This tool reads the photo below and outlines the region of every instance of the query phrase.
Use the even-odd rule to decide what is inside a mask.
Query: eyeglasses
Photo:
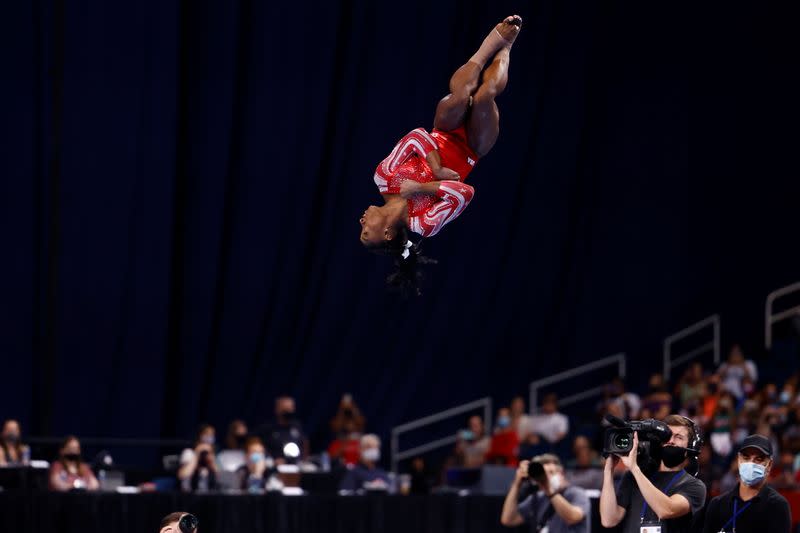
[[[194,533],[200,523],[197,517],[191,514],[186,514],[180,519],[179,524],[179,528],[182,533]]]

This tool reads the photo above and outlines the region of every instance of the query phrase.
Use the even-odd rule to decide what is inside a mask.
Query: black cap
[[[754,434],[745,438],[741,445],[740,450],[751,447],[759,450],[771,458],[773,454],[772,447],[770,440],[765,436],[758,434]]]

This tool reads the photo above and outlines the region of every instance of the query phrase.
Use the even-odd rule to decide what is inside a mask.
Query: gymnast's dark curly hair
[[[398,231],[394,239],[385,242],[378,246],[369,248],[371,252],[392,257],[394,261],[395,270],[387,276],[386,281],[389,289],[399,293],[405,297],[412,296],[421,296],[421,284],[425,277],[419,266],[427,264],[438,264],[435,259],[422,255],[420,251],[420,243],[414,243],[409,239],[407,231],[403,228]],[[411,243],[407,249],[406,242]],[[408,254],[404,254],[407,250]]]

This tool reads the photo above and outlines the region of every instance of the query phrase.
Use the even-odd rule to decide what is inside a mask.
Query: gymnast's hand
[[[421,192],[421,183],[414,181],[409,179],[401,183],[400,188],[400,195],[405,199],[409,198],[415,194]]]
[[[446,167],[440,167],[432,171],[437,180],[447,180],[460,181],[460,175],[453,170]]]

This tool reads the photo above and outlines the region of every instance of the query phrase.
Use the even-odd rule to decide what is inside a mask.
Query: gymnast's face
[[[369,206],[362,215],[359,221],[361,227],[360,240],[364,246],[370,248],[378,246],[385,242],[393,239],[396,235],[396,230],[387,225],[388,217],[376,206]]]

